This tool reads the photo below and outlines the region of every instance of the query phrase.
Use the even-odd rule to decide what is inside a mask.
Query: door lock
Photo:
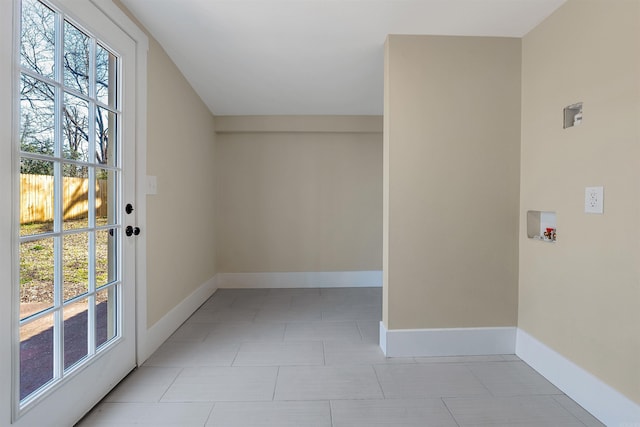
[[[130,225],[125,228],[125,235],[129,237],[133,235],[138,236],[141,232],[140,228],[136,226],[136,228]]]

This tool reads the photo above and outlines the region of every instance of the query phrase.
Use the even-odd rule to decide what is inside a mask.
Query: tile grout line
[[[586,427],[588,427],[588,424],[584,421],[576,414],[568,408],[561,402],[557,399],[556,400],[556,396],[567,396],[563,394],[564,395],[549,395],[552,399],[554,401],[565,411],[569,414],[581,424],[585,426]]]
[[[280,366],[277,367],[276,379],[274,383],[274,386],[272,396],[272,402],[275,402],[275,396],[278,382],[279,378]]]
[[[451,411],[446,402],[444,397],[439,398],[447,410],[448,413],[450,414],[451,418],[458,427],[460,427],[460,425],[454,415]]]
[[[373,369],[376,380],[382,393],[383,400],[386,400],[387,398],[383,387],[379,378],[377,370],[376,371],[375,366],[374,364],[370,364],[371,368]]]
[[[326,361],[326,355],[325,340],[320,341],[322,342],[323,356],[323,366],[327,366]]]
[[[360,336],[360,340],[363,341],[364,341],[364,338],[363,333],[361,329],[360,325],[357,320],[356,322],[354,319],[354,322],[358,331]]]
[[[328,400],[329,406],[330,423],[332,427],[336,427],[334,426],[333,413],[333,404],[332,406],[333,400],[330,399]]]
[[[488,395],[494,398],[498,398],[500,396],[496,396],[482,380],[474,372],[470,367],[470,363],[466,362],[460,364],[465,367],[466,370],[470,373],[473,378],[477,380],[488,393]]]
[[[185,368],[186,367],[179,367],[180,370],[179,371],[175,377],[164,391],[156,403],[162,403],[162,399],[164,398],[166,394],[169,390],[175,383],[177,379],[183,372]]]
[[[211,402],[212,404],[212,406],[206,419],[204,425],[203,423],[203,427],[206,427],[208,423],[212,418],[213,412],[216,406],[216,402]]]
[[[236,366],[235,365],[235,363],[239,355],[240,350],[244,341],[240,341],[236,350],[235,355],[229,366],[232,367]]]

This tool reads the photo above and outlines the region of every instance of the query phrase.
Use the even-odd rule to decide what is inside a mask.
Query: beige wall
[[[264,272],[306,272],[380,270],[382,242],[382,149],[381,118],[302,118],[262,117],[228,118],[217,118],[218,125],[225,131],[216,137],[216,167],[219,186],[216,194],[219,231],[218,270],[229,273]]]
[[[148,56],[147,175],[157,176],[158,194],[147,196],[147,320],[149,328],[200,286],[215,275],[214,194],[214,144],[215,138],[213,116],[159,44],[151,36]]]
[[[416,36],[392,36],[387,41],[385,103],[385,227],[385,294],[387,298],[383,321],[388,329],[442,328],[496,326],[515,326],[517,318],[519,165],[521,44],[519,39]]]
[[[148,59],[148,107],[147,174],[157,176],[158,194],[147,196],[147,256],[148,326],[152,325],[216,273],[215,258],[216,239],[214,233],[214,148],[215,134],[213,116],[157,42],[151,38]]]
[[[519,327],[640,404],[640,167],[640,3],[636,1],[570,1],[523,39],[521,201]],[[526,239],[526,210],[549,210],[557,212],[558,240],[555,245]],[[584,187],[604,185],[604,215],[584,214]],[[580,126],[562,130],[562,108],[578,101],[584,102],[584,119]]]

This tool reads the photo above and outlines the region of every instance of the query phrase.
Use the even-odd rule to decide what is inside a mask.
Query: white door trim
[[[137,212],[137,221],[142,233],[137,237],[136,262],[136,331],[137,365],[141,365],[148,356],[146,349],[149,338],[147,322],[147,287],[146,256],[146,205],[147,183],[146,174],[147,152],[147,54],[149,47],[149,41],[147,35],[111,0],[89,0],[94,4],[109,18],[134,40],[136,47],[136,182],[136,195],[135,208]]]
[[[0,6],[0,199],[5,202],[5,207],[0,210],[0,361],[12,361],[12,342],[17,339],[14,335],[13,312],[13,286],[15,274],[15,263],[17,247],[13,233],[13,222],[16,215],[17,204],[14,200],[16,196],[13,191],[14,185],[13,167],[16,157],[13,139],[16,123],[14,117],[15,112],[14,85],[16,79],[14,67],[14,58],[16,54],[14,50],[14,14],[15,3],[11,1],[1,1]],[[11,422],[13,397],[12,370],[12,363],[3,363],[0,369],[0,403],[0,425],[7,425]],[[14,209],[6,208],[8,202]]]

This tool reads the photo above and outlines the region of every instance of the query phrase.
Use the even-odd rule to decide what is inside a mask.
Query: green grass
[[[44,238],[38,240],[22,243],[20,247],[20,298],[22,303],[52,303],[54,292],[54,238]],[[63,289],[64,301],[87,292],[89,280],[88,249],[89,232],[80,232],[62,236],[63,264]],[[106,231],[96,232],[96,282],[97,286],[107,283],[108,275],[108,235]],[[39,234],[53,230],[52,223],[40,223],[22,225],[20,232],[21,236]],[[86,218],[72,221],[65,221],[65,230],[78,230],[87,227]],[[98,220],[98,225],[104,225],[106,220]]]

